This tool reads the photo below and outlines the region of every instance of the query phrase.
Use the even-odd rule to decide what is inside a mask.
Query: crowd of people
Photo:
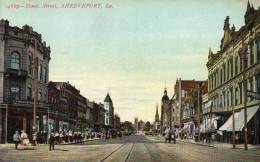
[[[95,132],[85,131],[87,132],[74,131],[68,130],[70,131],[63,131],[57,132],[59,131],[54,132],[52,131],[48,138],[48,133],[45,131],[34,132],[32,135],[31,142],[32,142],[31,144],[27,133],[23,130],[19,133],[19,131],[16,131],[13,136],[13,140],[15,144],[15,149],[18,149],[18,145],[27,146],[43,144],[45,144],[49,143],[51,152],[51,147],[54,151],[54,145],[65,143],[77,143],[84,144],[84,141],[91,139],[97,138],[105,140],[111,138],[118,137],[122,137],[122,133],[120,131],[110,130],[106,130],[104,129],[100,132]]]

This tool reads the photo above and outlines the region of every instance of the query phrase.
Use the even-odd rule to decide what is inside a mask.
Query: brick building
[[[180,77],[176,82],[175,87],[174,85],[175,93],[174,106],[173,119],[175,126],[181,128],[181,130],[185,133],[190,137],[193,138],[195,134],[195,129],[200,129],[201,122],[202,116],[201,118],[202,110],[202,97],[206,92],[207,94],[207,81],[184,80],[183,79],[182,81]]]
[[[46,130],[47,128],[46,122],[47,118],[47,111],[49,107],[48,102],[48,89],[47,85],[49,78],[49,63],[51,50],[42,39],[42,35],[34,31],[32,27],[25,25],[21,28],[14,26],[10,26],[8,20],[1,19],[0,22],[0,103],[2,108],[0,110],[0,138],[1,142],[4,142],[7,134],[8,142],[11,142],[13,133],[17,130],[26,130],[29,135],[31,134],[33,122],[32,118],[33,92],[35,90],[37,95],[36,96],[37,103],[36,126],[36,130]],[[33,86],[33,71],[36,79],[36,90]],[[5,123],[7,118],[7,126],[6,128]],[[35,70],[33,69],[33,65],[35,65]],[[4,112],[8,109],[8,113]]]

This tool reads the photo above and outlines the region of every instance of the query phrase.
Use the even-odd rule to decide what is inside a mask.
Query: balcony
[[[8,68],[6,71],[5,75],[11,78],[17,78],[26,79],[28,75],[28,72],[22,69],[14,69]]]

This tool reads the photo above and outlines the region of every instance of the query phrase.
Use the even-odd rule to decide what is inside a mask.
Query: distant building
[[[159,130],[160,128],[160,123],[158,111],[158,104],[156,104],[156,111],[154,124],[154,128],[155,130]]]
[[[176,82],[175,87],[175,92],[174,109],[173,118],[175,125],[175,127],[178,127],[182,129],[185,134],[190,137],[193,138],[195,134],[195,129],[198,129],[200,124],[201,124],[202,104],[202,97],[206,92],[207,94],[207,81],[184,80],[183,79],[182,81],[179,77]]]
[[[161,128],[161,132],[165,130],[169,125],[170,120],[169,117],[169,97],[168,97],[166,88],[165,87],[163,98],[162,96],[161,103],[161,125],[160,123]]]
[[[109,94],[110,93],[108,93],[104,101],[105,117],[105,125],[111,128],[113,127],[114,123],[114,111],[113,102]]]
[[[134,122],[134,126],[136,131],[138,131],[138,117],[135,117]]]
[[[138,129],[139,131],[143,131],[145,123],[143,123],[145,122],[141,120],[139,121],[138,122]]]

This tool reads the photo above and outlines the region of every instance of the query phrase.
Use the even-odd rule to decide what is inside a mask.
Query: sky
[[[50,72],[49,81],[68,81],[80,90],[81,94],[91,101],[103,102],[108,91],[114,103],[114,111],[121,117],[121,121],[134,121],[135,117],[147,121],[154,121],[157,102],[159,106],[159,115],[162,94],[166,86],[170,97],[174,92],[173,88],[177,78],[201,80],[207,80],[207,70],[206,65],[209,47],[214,52],[218,52],[223,32],[224,19],[229,15],[231,27],[234,23],[237,31],[244,23],[244,14],[246,10],[247,0],[173,0],[139,0],[125,1],[117,0],[104,1],[98,0],[27,0],[0,0],[0,18],[8,19],[11,26],[21,27],[26,24],[32,26],[34,30],[41,34],[43,39],[51,48],[51,60],[49,66]],[[61,8],[63,4],[69,3],[89,4],[100,3],[103,8]],[[27,6],[38,5],[38,8],[8,8],[10,4]],[[58,8],[42,8],[42,4],[56,4]],[[260,6],[260,1],[250,0],[256,9]]]

